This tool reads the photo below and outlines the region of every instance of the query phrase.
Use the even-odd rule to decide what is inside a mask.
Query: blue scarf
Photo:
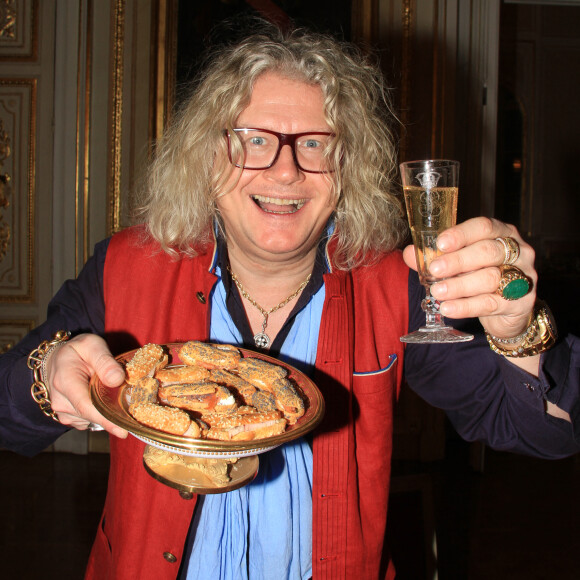
[[[312,577],[312,451],[306,440],[300,439],[261,455],[258,475],[250,485],[227,493],[199,496],[189,541],[190,554],[185,579],[190,580],[283,580],[305,580]],[[280,351],[280,358],[308,373],[314,367],[324,296],[323,285],[297,317]],[[220,278],[214,289],[211,306],[211,340],[218,343],[241,344],[242,338],[227,310],[224,286]]]

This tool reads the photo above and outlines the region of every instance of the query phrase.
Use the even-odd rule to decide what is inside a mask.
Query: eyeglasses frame
[[[334,170],[319,171],[306,169],[301,166],[296,155],[295,145],[298,138],[307,135],[324,135],[334,137],[334,133],[330,132],[315,131],[311,131],[289,134],[282,133],[266,129],[250,127],[234,128],[233,132],[250,131],[258,131],[271,134],[277,137],[279,142],[277,151],[271,163],[266,166],[257,168],[249,167],[236,163],[232,160],[231,149],[232,142],[229,129],[222,130],[228,142],[228,157],[231,164],[238,168],[250,170],[263,170],[268,169],[274,166],[278,159],[283,146],[288,145],[291,147],[292,154],[295,165],[300,170],[307,173],[320,174],[332,173]]]

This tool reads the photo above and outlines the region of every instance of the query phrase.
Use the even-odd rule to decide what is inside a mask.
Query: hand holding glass
[[[459,162],[447,160],[424,160],[401,163],[400,167],[406,207],[413,240],[420,282],[426,289],[426,296],[422,302],[422,308],[426,314],[426,325],[414,332],[401,337],[401,341],[409,343],[439,343],[462,342],[472,340],[474,335],[464,333],[446,325],[440,312],[440,303],[430,295],[430,285],[440,280],[430,273],[429,268],[432,260],[441,254],[437,246],[438,234],[456,224],[458,188]]]

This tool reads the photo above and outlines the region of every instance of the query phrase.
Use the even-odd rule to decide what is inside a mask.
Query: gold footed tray
[[[90,388],[92,402],[103,416],[147,444],[144,454],[144,466],[148,473],[161,482],[181,490],[197,493],[220,493],[241,487],[254,479],[258,469],[258,455],[305,435],[317,427],[324,416],[324,400],[318,388],[308,377],[290,365],[266,355],[239,348],[243,357],[258,358],[285,368],[289,378],[301,393],[305,402],[305,414],[293,425],[287,427],[284,433],[270,437],[248,441],[220,441],[194,438],[166,433],[143,425],[135,420],[128,411],[130,386],[125,384],[118,388],[107,388],[95,375],[91,381]],[[228,461],[229,481],[214,479],[214,483],[208,483],[207,475],[209,467],[214,460]],[[169,353],[170,366],[182,366],[178,353],[183,343],[171,343],[164,345]],[[135,349],[116,357],[123,365],[133,357]]]
[[[259,455],[254,455],[241,458],[198,458],[169,452],[147,445],[143,454],[143,461],[146,471],[154,478],[163,483],[180,491],[201,494],[208,494],[223,493],[237,489],[244,486],[253,480],[257,474],[259,466]]]

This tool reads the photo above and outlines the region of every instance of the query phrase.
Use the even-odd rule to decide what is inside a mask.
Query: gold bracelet
[[[490,334],[486,330],[486,337],[491,349],[498,354],[508,357],[519,358],[537,355],[549,350],[555,343],[557,338],[557,329],[550,310],[544,302],[538,301],[535,306],[532,319],[527,329],[515,339],[521,339],[516,342],[512,339],[505,339],[496,337]],[[504,346],[506,344],[513,344],[519,342],[516,347],[511,349]]]
[[[60,422],[57,415],[53,410],[51,405],[50,394],[47,387],[45,377],[45,362],[52,351],[70,338],[70,332],[61,330],[54,335],[52,340],[45,340],[35,349],[28,355],[27,365],[33,372],[34,381],[31,387],[31,393],[33,398],[39,405],[43,413],[54,420]]]
[[[501,338],[493,335],[489,335],[495,345],[519,345],[520,348],[523,343],[532,344],[538,332],[537,325],[535,321],[535,310],[530,313],[530,315],[527,328],[520,334],[514,337],[508,338]],[[505,350],[513,350],[509,348]]]

